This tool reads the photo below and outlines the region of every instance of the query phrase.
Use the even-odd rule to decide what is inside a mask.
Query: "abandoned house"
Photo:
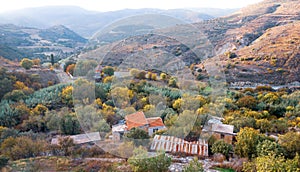
[[[229,125],[223,124],[220,120],[216,119],[210,119],[208,122],[207,126],[204,127],[203,132],[207,132],[214,136],[215,138],[219,140],[220,139],[224,140],[226,143],[231,144],[232,144],[234,139],[236,135],[237,134],[233,132],[234,128],[234,126],[233,125]]]

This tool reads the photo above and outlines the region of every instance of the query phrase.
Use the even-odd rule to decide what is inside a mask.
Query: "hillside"
[[[289,83],[300,80],[300,51],[299,46],[300,26],[300,22],[295,22],[288,24],[274,27],[267,30],[264,34],[254,41],[248,46],[242,48],[236,51],[237,57],[238,58],[230,59],[223,57],[222,60],[227,62],[227,66],[229,66],[228,73],[228,80],[231,81],[237,81],[235,80],[244,81],[250,80],[253,82],[259,83],[282,84]]]
[[[18,26],[11,24],[6,24],[4,25],[0,25],[0,45],[1,49],[0,51],[0,55],[6,58],[11,60],[20,59],[25,57],[34,58],[39,58],[43,61],[48,59],[44,59],[51,54],[55,55],[59,58],[64,57],[72,53],[77,49],[83,46],[86,40],[74,32],[67,28],[63,26],[55,26],[45,29],[39,29],[30,27],[26,27]]]
[[[225,40],[227,40],[227,52],[235,53],[238,57],[234,58],[229,58],[224,55],[220,56],[227,75],[228,82],[249,81],[257,83],[278,84],[283,84],[300,81],[300,71],[299,67],[300,62],[299,55],[300,52],[298,39],[300,35],[299,24],[300,15],[299,4],[298,2],[293,0],[286,1],[274,1],[268,0],[254,6],[254,5],[243,9],[234,15],[227,18],[231,22],[243,23],[242,26],[237,28],[228,30],[225,36]],[[224,48],[224,44],[220,44],[219,46]]]
[[[125,17],[137,15],[147,14],[149,13],[162,14],[170,16],[177,18],[186,22],[198,22],[204,20],[211,19],[221,15],[227,15],[236,10],[231,9],[215,9],[211,10],[203,9],[191,9],[193,10],[183,9],[164,10],[156,9],[126,9],[117,11],[103,12],[88,11],[79,7],[73,6],[48,6],[44,7],[32,8],[20,10],[0,14],[0,23],[6,24],[7,23],[12,23],[18,25],[24,26],[28,26],[40,28],[45,28],[50,27],[54,25],[64,25],[73,30],[77,33],[84,37],[90,37],[96,32],[114,21]]]
[[[169,52],[170,46],[176,47],[182,54],[185,64],[189,65],[196,62],[201,69],[205,64],[206,57],[213,58],[216,62],[222,66],[228,82],[249,82],[267,84],[285,84],[297,81],[300,81],[299,68],[299,25],[300,13],[299,2],[292,0],[275,1],[267,0],[260,3],[246,7],[235,13],[228,16],[196,23],[190,27],[187,25],[178,25],[165,28],[154,28],[150,33],[158,33],[158,35],[147,36],[143,37],[135,31],[122,31],[118,40],[125,39],[121,41],[123,46],[118,48],[118,41],[114,43],[105,45],[98,45],[97,49],[83,53],[80,57],[83,58],[105,59],[105,65],[119,65],[123,61],[119,59],[128,56],[138,50],[145,53],[154,47],[160,47],[160,50]],[[121,22],[114,24],[114,28],[109,28],[102,33],[107,33],[112,36],[117,35],[116,29],[125,26]],[[200,41],[200,39],[208,39],[204,42],[200,43],[195,43],[191,50],[189,50],[190,46],[181,44]],[[191,51],[204,52],[204,56],[196,57]],[[195,75],[199,75],[207,76],[206,69],[199,72],[195,71]],[[106,39],[100,34],[94,39],[98,39],[98,43]],[[193,36],[193,29],[197,27],[198,37]],[[184,38],[184,42],[178,43],[177,38]],[[175,52],[172,56],[177,57]],[[161,43],[169,44],[163,46]],[[214,51],[209,51],[213,47]],[[142,42],[146,40],[149,42]]]

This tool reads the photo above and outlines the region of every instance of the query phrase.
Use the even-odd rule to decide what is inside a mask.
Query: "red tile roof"
[[[146,127],[154,127],[165,126],[161,118],[159,117],[146,118],[143,112],[136,112],[136,113],[125,116],[125,118],[128,131],[129,130],[133,128],[139,127],[147,125],[150,125]]]
[[[149,127],[153,127],[164,126],[164,124],[161,118],[159,117],[154,117],[150,118],[147,118],[148,124],[149,122]]]
[[[148,121],[147,121],[145,116],[143,112],[136,112],[136,113],[125,116],[125,118],[128,131],[129,130],[133,128],[143,126],[148,124]]]

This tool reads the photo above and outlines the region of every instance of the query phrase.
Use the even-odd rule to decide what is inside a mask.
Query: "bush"
[[[254,97],[250,96],[245,96],[241,98],[237,101],[237,105],[240,107],[246,107],[252,109],[254,109],[256,107],[257,101]]]
[[[31,138],[22,136],[23,137],[14,138],[10,137],[4,140],[2,144],[1,145],[1,152],[4,156],[8,157],[13,160],[21,159],[26,158],[34,157],[39,156],[43,154],[47,145],[48,144],[44,141],[40,140],[32,140]]]
[[[233,52],[228,51],[228,52],[225,53],[225,54],[228,58],[232,59],[237,57],[237,55]]]
[[[289,132],[287,133],[279,136],[279,144],[283,147],[287,154],[285,155],[289,158],[293,158],[296,154],[296,153],[300,154],[300,134],[295,132]]]
[[[27,70],[31,68],[34,64],[33,61],[27,58],[23,58],[20,63],[21,66]]]
[[[277,156],[276,155],[271,153],[271,154],[263,156],[260,156],[254,159],[254,161],[252,162],[245,163],[243,167],[243,171],[248,171],[252,172],[259,171],[257,172],[264,171],[295,171],[295,172],[300,170],[299,165],[299,156],[298,156],[291,160],[292,159],[286,159],[282,156],[281,155]]]
[[[259,141],[260,136],[259,132],[255,130],[252,128],[244,128],[237,134],[236,138],[237,140],[235,150],[235,154],[239,155],[241,157],[246,157],[251,158],[256,155],[256,147]]]
[[[229,152],[233,150],[232,145],[231,145],[227,143],[223,140],[220,140],[216,142],[212,145],[212,152],[215,153],[220,153],[224,155],[228,160]]]
[[[258,157],[259,156],[266,156],[272,153],[275,153],[275,155],[279,155],[283,153],[283,150],[280,145],[275,142],[273,142],[269,140],[265,140],[263,141],[258,143],[257,147],[256,148]]]
[[[149,139],[149,136],[147,132],[141,129],[137,128],[132,128],[125,136],[130,139],[134,139],[135,146],[136,145],[140,145],[144,143],[142,142],[146,142],[148,141],[143,139]]]
[[[109,76],[113,76],[114,75],[114,71],[113,67],[107,66],[103,68],[103,73]]]

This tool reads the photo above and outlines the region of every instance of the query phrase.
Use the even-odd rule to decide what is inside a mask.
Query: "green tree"
[[[76,115],[81,123],[80,123],[85,130],[92,132],[96,132],[100,130],[101,132],[105,132],[108,130],[108,126],[105,124],[107,120],[105,119],[110,117],[107,116],[112,116],[115,114],[108,114],[110,110],[107,110],[107,105],[104,104],[103,107],[106,110],[100,110],[96,109],[93,105],[84,106],[76,107]]]
[[[10,106],[9,103],[5,102],[4,102],[0,104],[0,126],[7,127],[13,127],[19,124],[20,122],[20,116],[19,118],[18,114],[15,109]]]
[[[54,57],[54,55],[52,53],[50,56],[51,60],[50,58],[51,62],[52,67],[53,66],[55,62]]]
[[[46,124],[47,128],[51,131],[60,131],[60,126],[63,114],[61,113],[64,112],[68,113],[68,110],[64,108],[60,109],[62,110],[57,110],[47,111],[45,117]]]
[[[300,134],[296,132],[289,132],[283,135],[279,135],[279,144],[283,147],[287,154],[287,157],[292,158],[296,155],[296,153],[300,154]]]
[[[2,99],[3,96],[9,92],[11,92],[13,89],[13,83],[10,79],[6,78],[2,79],[0,79],[0,98]]]
[[[110,66],[105,66],[103,69],[103,73],[109,76],[113,76],[114,74],[114,68]]]
[[[27,58],[23,58],[20,63],[21,66],[27,70],[31,68],[33,65],[34,64],[33,61]]]
[[[235,150],[235,154],[239,155],[241,157],[246,157],[251,158],[256,155],[256,147],[259,141],[259,136],[260,136],[258,131],[253,129],[254,128],[248,128],[246,127],[240,130],[241,131],[237,134],[236,141],[237,139]]]
[[[120,108],[123,109],[126,107],[128,107],[133,96],[133,92],[127,88],[125,87],[116,87],[111,90],[110,95],[112,98],[114,102],[115,106]]]
[[[216,154],[216,153],[220,153],[227,157],[228,159],[229,155],[229,152],[232,151],[233,151],[233,149],[232,145],[227,143],[223,140],[220,140],[216,142],[212,145],[212,152]]]
[[[192,131],[194,127],[194,123],[196,122],[197,118],[197,116],[194,111],[186,110],[179,115],[176,121],[174,121],[174,123],[172,127],[168,129],[168,133],[172,135],[180,138],[184,138]]]
[[[39,115],[30,115],[28,119],[23,121],[23,122],[20,129],[22,131],[28,131],[32,130],[34,132],[46,132],[48,130],[44,117]]]
[[[132,128],[126,135],[127,138],[138,139],[149,139],[149,136],[146,131],[138,128]]]
[[[146,146],[148,144],[148,140],[144,140],[150,138],[147,132],[144,130],[137,128],[132,128],[125,136],[131,140],[132,138],[132,140],[136,146],[142,145]]]
[[[96,130],[100,132],[107,132],[111,131],[111,129],[108,123],[103,119],[101,120],[100,120],[96,128],[98,128]]]
[[[79,134],[81,131],[81,127],[77,118],[75,114],[66,114],[66,116],[65,114],[61,120],[60,125],[60,129],[62,133],[68,135],[72,135]]]

